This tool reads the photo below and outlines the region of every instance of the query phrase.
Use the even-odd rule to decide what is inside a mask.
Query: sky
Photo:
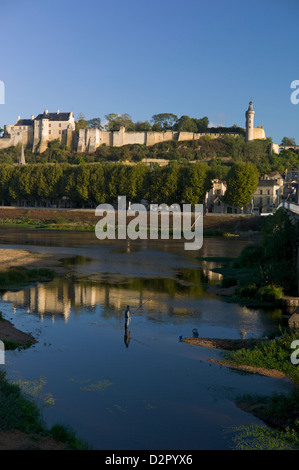
[[[0,105],[0,127],[15,123],[18,115],[23,119],[45,111],[73,111],[76,119],[81,112],[88,119],[99,117],[103,123],[107,113],[128,113],[134,122],[150,120],[155,113],[170,113],[198,118],[207,116],[213,125],[245,127],[245,114],[249,101],[253,101],[255,113],[255,127],[262,125],[267,136],[277,143],[285,136],[294,138],[299,145],[299,104],[291,103],[291,83],[299,78],[299,0],[215,0],[211,2],[200,0],[150,0],[115,0],[111,1],[95,0],[0,0],[0,80],[5,86],[5,103]]]

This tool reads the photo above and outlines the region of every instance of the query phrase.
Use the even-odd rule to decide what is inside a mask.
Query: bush
[[[283,295],[283,291],[282,288],[274,285],[267,285],[259,288],[256,294],[256,298],[263,301],[268,302],[275,302],[275,300],[280,299],[281,299]]]
[[[227,277],[228,278],[223,278],[221,285],[224,288],[235,286],[238,284],[236,279]]]
[[[258,290],[258,287],[254,284],[243,287],[239,287],[237,290],[236,295],[244,298],[248,298],[252,299],[256,298],[256,294]]]
[[[238,259],[235,261],[234,266],[237,267],[253,267],[258,265],[261,261],[263,253],[262,247],[258,245],[249,245],[243,249]]]

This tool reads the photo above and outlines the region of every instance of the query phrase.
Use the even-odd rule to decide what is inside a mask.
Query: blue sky
[[[45,110],[73,111],[76,118],[81,112],[89,119],[99,116],[103,122],[107,113],[129,113],[134,121],[150,120],[153,114],[166,112],[200,118],[206,115],[214,125],[245,125],[245,113],[250,99],[254,101],[255,125],[263,125],[267,135],[279,144],[283,136],[294,137],[299,144],[299,106],[291,103],[291,82],[299,79],[299,30],[298,26],[299,0],[215,0],[211,2],[199,0],[153,0],[149,2],[133,0],[121,1],[83,0],[1,0],[0,7],[0,79],[5,83],[5,104],[0,104],[0,126],[15,123],[17,114],[26,119]]]

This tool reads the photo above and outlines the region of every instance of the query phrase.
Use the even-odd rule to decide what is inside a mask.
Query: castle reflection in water
[[[184,305],[183,300],[192,292],[192,296],[201,297],[203,293],[202,285],[192,286],[180,285],[177,281],[156,279],[154,280],[139,280],[128,282],[124,281],[118,284],[84,281],[75,282],[58,280],[45,284],[40,284],[17,291],[7,291],[2,294],[2,300],[11,303],[15,312],[18,308],[27,309],[28,313],[38,314],[42,319],[46,316],[52,316],[53,321],[59,316],[67,322],[71,314],[79,314],[82,307],[95,310],[97,306],[101,306],[103,316],[108,317],[122,314],[128,303],[132,309],[137,309],[146,302],[146,311],[154,313],[176,315],[187,314],[187,309],[179,305],[181,300]]]

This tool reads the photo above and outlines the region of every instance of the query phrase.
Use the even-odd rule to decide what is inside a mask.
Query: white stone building
[[[39,114],[36,118],[32,115],[30,119],[22,119],[19,115],[15,124],[13,125],[5,125],[3,138],[0,139],[0,149],[18,145],[20,143],[28,147],[32,147],[33,152],[43,152],[47,147],[49,142],[58,139],[65,145],[73,146],[72,145],[75,129],[75,122],[73,112],[61,112],[58,110],[54,113],[50,113],[46,109],[43,114]]]

